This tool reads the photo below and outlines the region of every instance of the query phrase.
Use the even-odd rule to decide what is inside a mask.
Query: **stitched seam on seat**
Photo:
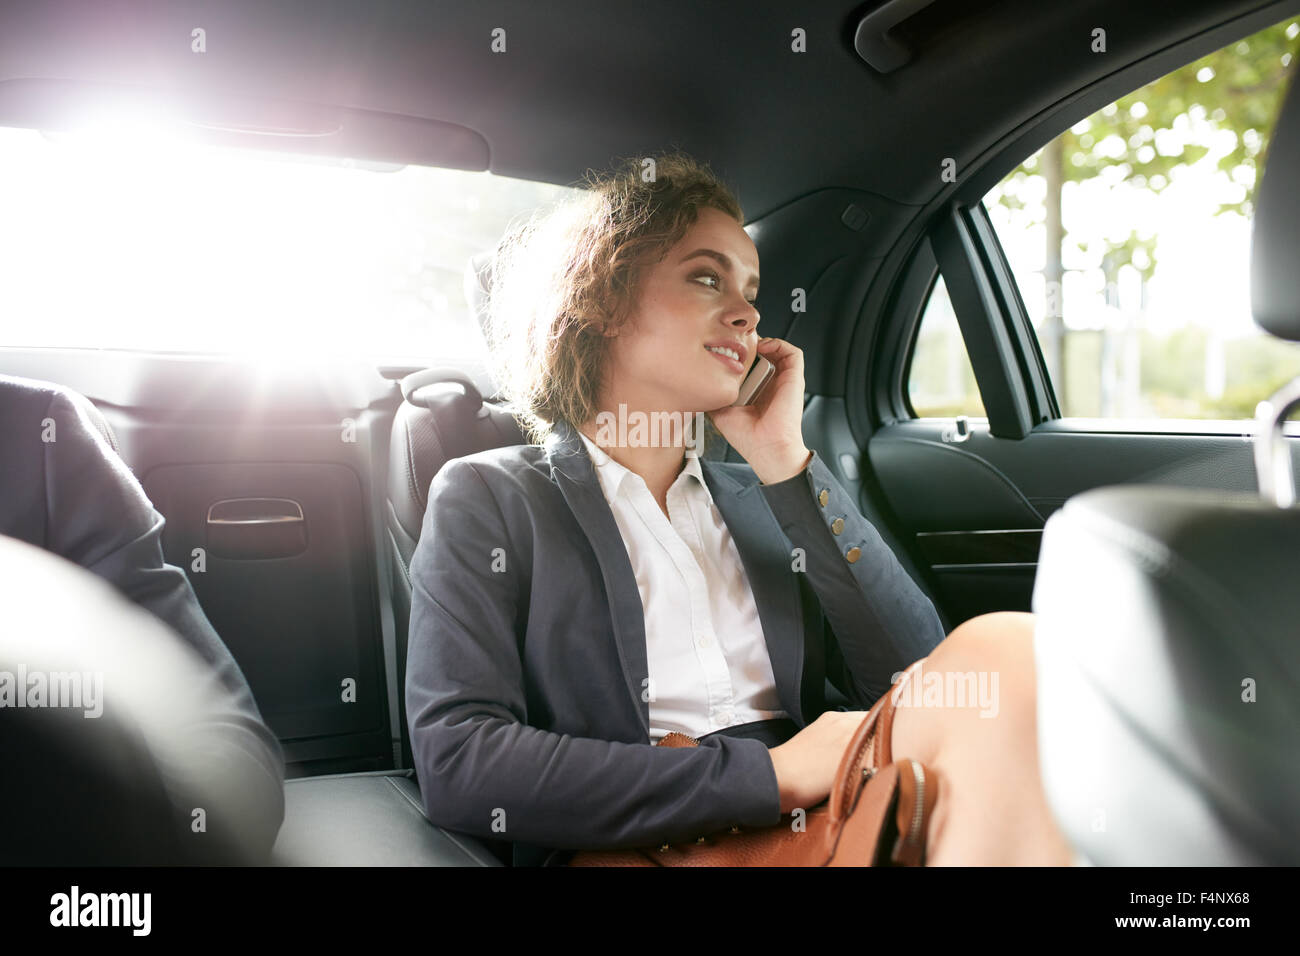
[[[449,831],[440,828],[441,834],[460,849],[465,854],[467,858],[475,863],[482,865],[478,854],[464,844],[456,835]]]
[[[479,855],[466,845],[453,833],[438,827],[438,833],[454,845],[470,860],[474,862],[480,862]],[[427,822],[427,816],[423,807],[411,798],[409,794],[396,786],[394,780],[391,776],[384,779],[393,790]],[[435,825],[428,823],[431,827]]]
[[[385,781],[405,802],[417,811],[422,818],[426,817],[424,808],[417,803],[406,793],[400,788],[397,787],[392,776],[385,776]]]
[[[1240,611],[1241,603],[1202,570],[1150,535],[1126,525],[1104,513],[1077,505],[1067,505],[1065,513],[1086,528],[1089,524],[1099,537],[1133,552],[1149,572],[1163,580],[1183,598],[1190,607],[1217,621],[1218,628],[1224,633],[1240,632],[1240,621],[1247,617]],[[1267,648],[1261,648],[1266,652],[1276,657],[1275,652]],[[1262,650],[1256,642],[1256,651]],[[1284,666],[1286,661],[1277,661]]]
[[[413,445],[411,438],[412,431],[409,421],[403,421],[404,438],[406,449],[406,456],[408,491],[420,507],[421,513],[424,509],[424,503],[418,487],[418,477],[415,470],[415,457]]]
[[[1169,548],[1157,539],[1130,527],[1105,514],[1098,511],[1076,507],[1067,513],[1085,526],[1091,525],[1100,537],[1129,550],[1141,561],[1145,569],[1157,576],[1166,579],[1184,589],[1180,576],[1193,577],[1192,569]],[[1191,587],[1185,588],[1192,597],[1202,597]]]
[[[406,578],[409,584],[410,578],[410,569],[402,555],[401,551],[396,541],[395,535],[390,527],[388,532],[393,549]]]
[[[442,442],[440,434],[439,421],[437,414],[431,412],[430,427],[430,436],[435,445],[435,451],[438,460],[442,463],[439,467],[445,466],[452,459],[447,452],[447,446]]]

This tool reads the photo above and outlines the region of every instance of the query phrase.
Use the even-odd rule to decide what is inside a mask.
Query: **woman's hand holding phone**
[[[784,340],[765,338],[758,341],[755,365],[763,358],[772,363],[773,372],[766,384],[751,397],[748,404],[724,407],[708,413],[716,428],[750,465],[764,484],[777,483],[799,474],[806,466],[812,455],[802,441],[801,425],[804,403],[804,361],[802,351]]]
[[[775,366],[763,356],[757,355],[753,364],[748,374],[743,381],[736,401],[731,404],[734,406],[745,406],[753,404],[774,375],[775,371]]]

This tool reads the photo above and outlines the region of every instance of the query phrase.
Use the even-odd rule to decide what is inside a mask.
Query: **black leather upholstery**
[[[449,460],[485,449],[524,442],[524,437],[513,417],[500,409],[484,403],[472,382],[454,370],[425,370],[407,378],[402,392],[409,396],[397,410],[391,434],[387,512],[399,690],[405,687],[407,643],[411,596],[409,565],[418,541],[427,503],[427,494],[434,476]],[[402,766],[412,766],[405,706],[400,707]]]
[[[286,781],[286,819],[272,854],[272,864],[284,866],[500,866],[501,862],[473,837],[459,835],[430,825],[425,816],[412,770],[335,775]]]
[[[1281,511],[1250,495],[1147,486],[1100,488],[1075,497],[1047,522],[1032,601],[1037,617],[1036,654],[1041,763],[1048,797],[1070,841],[1095,865],[1295,864],[1300,861],[1300,649],[1296,637],[1300,592],[1294,585],[1295,556],[1300,552],[1300,508]]]
[[[403,565],[408,566],[420,533],[427,502],[427,492],[434,476],[448,460],[489,448],[522,443],[525,439],[513,416],[490,404],[485,404],[470,379],[455,369],[433,369],[415,373],[403,382],[403,394],[408,396],[398,409],[393,423],[389,468],[389,525]]]
[[[498,866],[510,860],[510,844],[483,841],[433,826],[425,816],[414,770],[403,770],[310,777],[287,781],[285,820],[272,855],[276,865],[349,865]],[[403,401],[395,415],[390,440],[386,519],[395,627],[395,640],[402,767],[413,766],[404,701],[411,593],[409,565],[419,539],[432,479],[449,460],[483,449],[525,441],[513,417],[484,401],[473,380],[458,369],[444,368],[415,372],[402,381]],[[479,290],[470,299],[481,322],[482,288],[478,286],[477,269],[485,262],[481,256],[470,267],[470,280]]]
[[[0,607],[0,679],[7,685],[5,706],[0,706],[0,762],[8,784],[0,789],[0,865],[72,866],[257,864],[263,862],[270,842],[261,839],[263,809],[255,801],[264,784],[229,735],[234,699],[195,652],[152,615],[129,602],[100,577],[30,544],[0,535],[0,576],[7,590]],[[13,693],[24,695],[25,705],[19,708]],[[57,682],[59,707],[51,694]]]
[[[486,403],[471,378],[455,368],[422,370],[407,377],[400,385],[404,399],[395,416],[389,450],[388,524],[394,557],[402,573],[396,576],[409,608],[409,581],[406,572],[419,537],[432,479],[448,460],[482,450],[526,441],[514,417],[495,406]],[[492,253],[478,253],[467,264],[464,294],[481,329],[486,330],[488,286],[491,274]],[[405,625],[399,628],[403,660],[405,648]]]
[[[419,537],[428,501],[427,494],[434,476],[449,460],[489,448],[522,443],[526,440],[513,415],[485,401],[472,380],[458,369],[444,368],[415,372],[402,381],[403,402],[396,412],[390,438],[387,507],[388,548],[393,592],[391,596],[395,623],[395,643],[399,693],[403,695],[399,708],[401,766],[413,766],[404,696],[411,595],[409,568]],[[466,297],[482,329],[486,318],[486,299],[492,258],[489,252],[475,256],[466,268]],[[491,848],[503,862],[510,859],[509,844],[501,844]]]
[[[1102,865],[1300,864],[1300,592],[1293,581],[1300,548],[1300,507],[1280,508],[1256,495],[1142,485],[1095,489],[1070,499],[1045,525],[1033,598],[1040,755],[1046,795],[1065,834],[1086,861]],[[1300,279],[1294,265],[1300,251],[1300,91],[1293,87],[1280,115],[1259,195],[1252,255],[1252,294],[1256,319],[1265,329],[1286,338],[1300,338]]]

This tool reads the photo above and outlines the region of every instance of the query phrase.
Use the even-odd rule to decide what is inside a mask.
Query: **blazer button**
[[[845,554],[846,560],[850,563],[854,563],[860,558],[861,550],[856,546],[849,549]]]
[[[844,526],[844,520],[841,518],[836,518],[831,524],[831,529],[834,535],[838,535],[842,533]]]
[[[827,506],[829,498],[829,489],[824,488],[820,492],[818,498],[820,504],[823,508]]]

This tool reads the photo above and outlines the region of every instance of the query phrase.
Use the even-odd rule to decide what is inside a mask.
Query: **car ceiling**
[[[1280,5],[1255,0],[1194,0],[1136,5],[1126,0],[1048,4],[1031,0],[936,0],[898,28],[895,36],[915,51],[912,61],[890,73],[879,73],[855,54],[853,36],[862,15],[882,5],[813,0],[797,4],[748,0],[638,0],[634,2],[432,2],[428,0],[250,0],[137,2],[9,0],[0,13],[0,125],[45,125],[40,106],[33,106],[33,80],[111,84],[183,95],[196,111],[216,95],[345,108],[353,137],[331,147],[354,157],[485,167],[501,175],[569,184],[623,156],[643,156],[675,145],[707,160],[735,188],[750,221],[819,188],[841,187],[871,192],[899,203],[924,206],[944,187],[939,162],[953,157],[959,175],[1022,124],[1077,91],[1157,51],[1254,10]],[[1106,29],[1107,53],[1092,53],[1092,30]],[[191,29],[205,30],[206,53],[191,52]],[[807,53],[790,51],[795,28],[806,30]],[[505,29],[505,53],[491,52],[492,30]]]

